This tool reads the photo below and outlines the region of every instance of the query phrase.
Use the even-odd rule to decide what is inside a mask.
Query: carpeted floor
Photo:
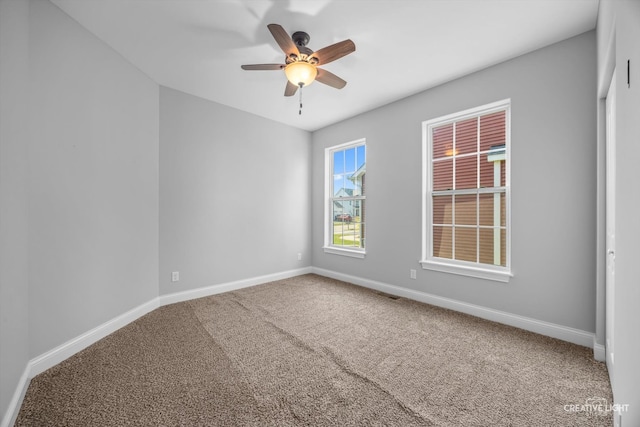
[[[361,426],[612,426],[611,414],[584,410],[584,404],[595,399],[612,403],[611,390],[605,365],[593,360],[592,350],[463,314],[388,295],[312,274],[159,308],[32,379],[17,420],[16,426]]]

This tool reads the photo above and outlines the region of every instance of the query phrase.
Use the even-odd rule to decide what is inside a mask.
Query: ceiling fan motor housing
[[[298,48],[306,46],[310,40],[310,36],[305,32],[301,31],[297,31],[292,34],[292,39]]]
[[[310,40],[310,36],[306,32],[300,31],[295,31],[291,37],[297,48],[300,54],[300,58],[293,58],[293,60],[306,60],[306,61],[314,64],[317,63],[317,58],[314,62],[310,57],[314,52],[306,46]]]

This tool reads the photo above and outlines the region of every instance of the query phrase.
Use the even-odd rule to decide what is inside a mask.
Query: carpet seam
[[[392,393],[377,382],[370,378],[350,368],[348,364],[326,346],[321,346],[319,351],[301,339],[277,324],[273,321],[267,318],[262,314],[257,315],[266,323],[270,325],[292,341],[298,346],[312,352],[312,353],[325,356],[330,360],[344,372],[350,375],[360,379],[372,385],[376,388],[392,398],[396,404],[408,414],[417,419],[423,422],[427,422],[431,425],[436,425],[433,421],[428,419],[405,403]],[[254,311],[242,302],[234,299],[233,301],[255,315],[263,310]]]

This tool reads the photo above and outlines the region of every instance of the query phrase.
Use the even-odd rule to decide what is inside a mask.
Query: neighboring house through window
[[[424,268],[508,282],[510,274],[510,100],[506,100],[423,122],[423,251],[421,263]]]
[[[366,141],[363,139],[325,149],[325,195],[326,204],[325,227],[325,252],[363,258],[365,254],[365,185],[366,163]]]

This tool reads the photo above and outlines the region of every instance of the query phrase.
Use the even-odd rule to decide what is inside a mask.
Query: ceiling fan
[[[298,89],[307,86],[316,80],[329,86],[339,89],[343,88],[347,82],[341,78],[330,72],[317,67],[334,61],[355,51],[355,44],[349,39],[334,44],[323,48],[317,51],[313,51],[306,46],[311,37],[305,32],[297,31],[290,37],[283,27],[277,24],[269,24],[268,28],[276,41],[286,55],[284,64],[260,64],[242,65],[241,68],[245,70],[284,70],[287,80],[284,96],[293,96]]]

